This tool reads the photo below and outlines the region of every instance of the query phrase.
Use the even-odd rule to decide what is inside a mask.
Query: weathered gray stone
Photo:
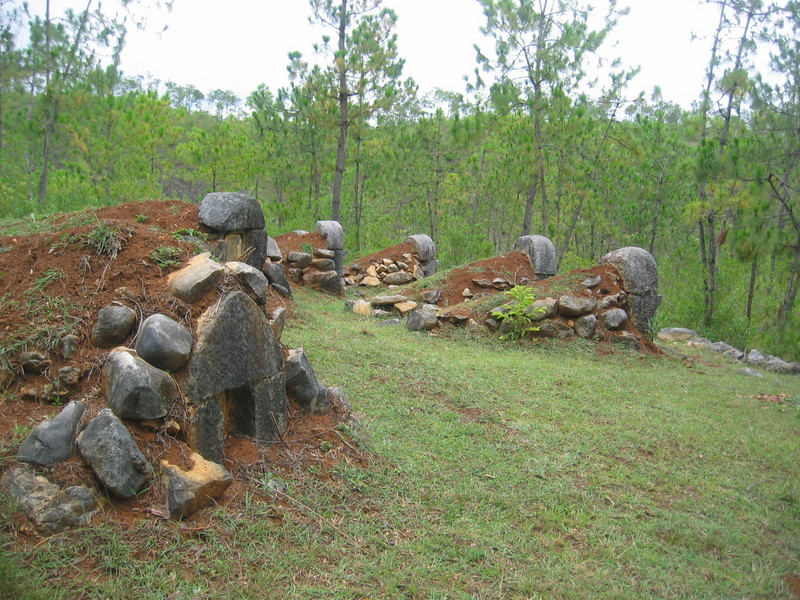
[[[538,321],[555,316],[558,311],[558,301],[553,298],[542,298],[535,301],[525,309],[525,312],[532,321]]]
[[[269,282],[275,286],[280,286],[286,290],[286,294],[280,294],[291,299],[292,296],[290,283],[287,278],[285,270],[283,265],[278,263],[270,263],[265,266],[265,274]]]
[[[414,280],[413,275],[412,275],[406,271],[397,271],[399,272],[390,273],[385,276],[382,282],[387,285],[401,285],[410,282]]]
[[[691,340],[699,337],[699,334],[693,330],[685,328],[676,328],[664,328],[660,330],[656,337],[660,340],[668,342],[683,341]]]
[[[181,269],[170,274],[167,281],[169,290],[174,296],[187,303],[192,303],[198,300],[217,284],[222,278],[224,274],[223,266],[211,259],[209,253],[202,253],[189,260],[186,266]]]
[[[68,394],[78,385],[83,374],[82,370],[76,366],[67,366],[59,368],[54,384],[54,389],[56,393],[62,396]]]
[[[303,275],[303,282],[307,285],[321,292],[337,296],[342,296],[345,292],[345,286],[343,278],[335,271],[309,271]]]
[[[710,344],[710,348],[714,351],[719,353],[723,353],[736,348],[726,343],[721,341],[718,341]]]
[[[635,327],[641,331],[645,331],[660,305],[662,298],[658,293],[658,276],[656,263],[652,255],[644,249],[636,247],[625,247],[606,254],[600,261],[604,264],[611,264],[616,268],[622,279],[624,289],[630,294],[627,298],[629,313]]]
[[[138,357],[136,353],[124,348],[118,348],[111,352],[103,368],[101,385],[103,394],[114,413],[122,418],[137,420],[156,419],[166,416],[178,395],[177,386],[168,374]]]
[[[72,401],[64,407],[60,413],[51,420],[45,421],[34,428],[18,450],[17,460],[45,466],[64,461],[70,457],[72,444],[76,431],[84,412],[84,404],[78,401]]]
[[[315,248],[313,251],[314,258],[320,258],[334,260],[336,255],[335,250],[326,249],[322,248]]]
[[[406,328],[411,331],[422,331],[435,329],[438,325],[438,317],[434,312],[419,309],[412,312],[408,317],[406,323]]]
[[[153,314],[144,321],[139,329],[135,349],[139,357],[158,369],[167,370],[174,372],[182,368],[190,355],[193,341],[191,332],[178,322],[163,314]]]
[[[765,356],[755,349],[751,349],[751,351],[747,354],[746,361],[747,363],[756,364],[756,365],[760,364],[765,360]]]
[[[409,299],[403,295],[396,294],[394,295],[379,295],[372,298],[369,302],[374,306],[388,305],[392,305],[403,302],[405,302]]]
[[[591,276],[581,282],[581,286],[582,285],[587,288],[593,288],[599,285],[602,281],[600,276]]]
[[[339,276],[343,276],[343,271],[344,265],[347,255],[347,251],[344,249],[333,249],[334,255],[335,271]]]
[[[244,194],[225,192],[215,192],[207,194],[200,204],[199,217],[200,223],[214,230],[225,232],[248,230],[263,230],[266,224],[262,207],[257,200]]]
[[[579,337],[588,339],[594,335],[596,329],[597,319],[595,315],[591,314],[586,314],[576,319],[575,324],[575,331]]]
[[[763,358],[765,359],[761,362],[760,366],[778,372],[783,372],[788,368],[788,363],[782,359],[773,355],[769,355]]]
[[[263,305],[266,301],[266,296],[269,284],[268,280],[262,271],[246,263],[233,261],[225,263],[224,267],[228,273],[234,277],[253,294],[257,303]]]
[[[425,302],[431,304],[437,304],[441,297],[441,292],[437,290],[428,290],[422,293],[422,297]]]
[[[320,383],[316,377],[310,362],[302,347],[290,350],[285,367],[285,373],[286,389],[288,396],[295,400],[299,406],[305,410],[314,414],[322,414],[330,408],[330,398],[327,387]]]
[[[9,469],[2,477],[2,485],[16,502],[27,518],[38,527],[52,534],[59,533],[89,521],[98,504],[89,490],[83,486],[71,486],[61,491],[58,486],[48,481],[45,477],[38,475],[28,466]]]
[[[422,234],[416,234],[405,238],[404,243],[413,243],[420,261],[423,263],[428,263],[435,260],[437,257],[437,250],[434,242],[428,235]],[[429,275],[427,271],[425,275]]]
[[[385,319],[378,322],[376,325],[380,327],[387,326],[399,325],[403,323],[403,319],[393,318],[388,318],[390,319]]]
[[[285,429],[288,417],[285,391],[281,377],[283,362],[282,352],[264,313],[245,293],[236,291],[224,297],[218,306],[208,309],[198,321],[197,338],[185,386],[188,402],[198,406],[213,401],[219,404],[219,411],[209,410],[208,414],[218,412],[229,417],[228,430],[234,434],[248,435],[262,441],[277,441]],[[206,459],[219,462],[221,457],[205,449],[222,447],[221,430],[215,425],[198,424],[199,417],[195,414],[193,418],[193,445]],[[199,443],[198,429],[206,436],[220,435],[218,439],[205,439]]]
[[[567,324],[557,320],[545,320],[537,323],[538,331],[531,332],[532,337],[540,337],[562,339],[569,339],[575,335],[575,330]]]
[[[600,316],[600,323],[605,329],[612,330],[617,330],[623,325],[627,318],[627,314],[623,309],[615,308],[603,312]]]
[[[80,340],[75,334],[68,334],[63,337],[60,342],[60,353],[65,360],[71,360],[78,348]]]
[[[201,403],[189,407],[190,424],[189,429],[189,442],[192,448],[209,461],[221,463],[224,459],[225,417],[220,402],[217,398],[213,397]],[[223,395],[222,400],[226,400]]]
[[[194,463],[190,470],[184,470],[165,461],[162,464],[164,468],[164,479],[167,489],[168,507],[171,518],[176,519],[185,518],[197,510],[212,503],[221,498],[233,480],[231,473],[219,464],[207,460],[197,453],[193,453],[189,459]]]
[[[734,348],[723,352],[723,356],[738,361],[744,360],[745,354],[741,350]]]
[[[558,299],[558,313],[564,316],[573,317],[583,315],[592,311],[597,305],[595,298],[581,296],[563,295]]]
[[[286,259],[289,264],[294,268],[304,268],[310,265],[312,260],[312,255],[308,253],[295,251],[290,251],[287,255]]]
[[[334,260],[325,258],[316,258],[311,261],[310,266],[319,270],[326,271],[336,270],[336,264]]]
[[[278,307],[272,312],[270,324],[275,338],[278,343],[280,343],[283,331],[285,327],[287,318],[287,309],[284,307]]]
[[[268,236],[266,250],[266,254],[268,259],[275,262],[282,260],[282,254],[277,242],[274,238]]]
[[[620,293],[604,296],[598,300],[597,310],[604,310],[610,307],[616,303],[622,303],[625,299],[627,297],[627,293],[623,291],[618,292]]]
[[[327,249],[334,250],[344,250],[344,233],[342,227],[338,221],[323,221],[316,221],[315,227],[316,231],[326,240]]]
[[[422,265],[422,270],[425,277],[429,277],[436,274],[438,270],[440,262],[435,259],[430,260]]]
[[[785,367],[783,368],[782,372],[788,374],[800,374],[800,362],[787,362]]]
[[[546,237],[538,235],[526,235],[517,239],[513,246],[513,250],[527,255],[534,272],[540,277],[549,277],[557,274],[557,255],[555,247],[550,239]]]
[[[99,311],[98,317],[95,325],[92,331],[91,340],[94,345],[101,348],[110,348],[121,344],[127,339],[131,332],[136,321],[136,312],[128,307],[114,304],[105,307]]]
[[[238,255],[226,255],[226,260],[241,261],[251,266],[256,269],[260,270],[268,256],[268,247],[269,237],[263,228],[245,232],[242,236],[242,243],[244,251]]]
[[[150,474],[150,468],[145,458],[140,451],[128,430],[110,409],[103,409],[98,416],[91,420],[77,438],[77,443],[81,454],[100,480],[113,495],[123,498],[129,498],[135,495],[144,485]]]

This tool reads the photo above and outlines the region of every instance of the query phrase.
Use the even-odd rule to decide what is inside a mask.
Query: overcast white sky
[[[161,17],[169,28],[161,34],[131,31],[122,58],[122,70],[129,76],[150,74],[156,79],[194,85],[204,92],[217,88],[231,90],[244,100],[261,82],[275,90],[288,84],[286,68],[288,51],[299,50],[307,60],[313,57],[312,44],[320,40],[321,30],[308,25],[310,10],[305,0],[175,0],[172,13]],[[687,107],[698,97],[709,52],[709,38],[716,24],[716,11],[701,0],[628,0],[630,14],[622,19],[612,37],[617,46],[606,45],[600,51],[605,57],[621,56],[627,65],[641,65],[641,72],[630,88],[631,96],[643,89],[648,95],[656,84],[661,86],[664,97]],[[398,13],[398,45],[401,56],[406,59],[404,77],[413,77],[423,93],[436,87],[464,92],[463,75],[473,73],[475,65],[474,43],[481,43],[480,26],[485,22],[477,0],[384,0],[384,4]],[[51,12],[58,15],[69,5],[86,6],[86,0],[51,0]],[[44,0],[29,0],[31,11],[43,15]],[[601,11],[607,0],[591,0]],[[693,32],[706,38],[692,41]],[[104,4],[109,9],[112,4],[107,0]]]

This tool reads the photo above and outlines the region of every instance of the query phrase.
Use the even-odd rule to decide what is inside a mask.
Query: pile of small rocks
[[[663,328],[657,334],[656,339],[663,342],[682,342],[689,346],[700,347],[704,349],[719,353],[726,358],[750,365],[741,369],[736,373],[757,377],[763,377],[763,374],[753,368],[754,367],[785,374],[800,374],[800,362],[788,362],[774,355],[764,355],[756,349],[752,349],[748,352],[740,350],[722,341],[713,342],[699,335],[696,331],[686,328]]]
[[[402,253],[402,260],[392,258],[393,253],[391,248],[385,251],[386,256],[370,260],[368,266],[357,263],[350,266],[347,270],[344,280],[347,285],[371,287],[403,285],[437,273],[438,265],[436,246],[429,236],[422,234],[408,236],[402,244],[410,245],[415,250]]]
[[[317,221],[316,230],[325,241],[326,248],[313,247],[311,252],[289,251],[282,256],[281,262],[290,281],[295,284],[309,286],[319,291],[334,295],[344,295],[345,283],[342,277],[343,269],[343,263],[346,253],[344,249],[344,235],[341,225],[335,221]],[[298,230],[293,233],[299,236],[308,235],[307,231]]]

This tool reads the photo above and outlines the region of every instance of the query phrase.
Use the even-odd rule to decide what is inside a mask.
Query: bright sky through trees
[[[287,52],[300,50],[306,60],[313,60],[312,44],[320,40],[321,30],[308,24],[310,9],[306,0],[227,0],[224,4],[211,0],[174,0],[173,13],[150,20],[153,29],[166,22],[168,29],[163,34],[131,31],[122,58],[122,68],[128,76],[149,74],[160,80],[193,85],[206,92],[212,89],[230,89],[243,99],[262,82],[274,89],[287,85]],[[603,45],[604,59],[620,55],[626,64],[641,65],[642,70],[630,88],[631,96],[643,90],[649,95],[654,85],[659,85],[665,98],[689,107],[699,94],[708,57],[709,39],[715,25],[716,10],[698,0],[628,0],[630,14],[621,20],[611,37],[618,46]],[[437,87],[454,91],[464,91],[463,75],[472,73],[475,67],[474,43],[481,41],[480,26],[485,22],[478,2],[471,0],[387,0],[386,4],[397,12],[399,19],[397,27],[400,55],[406,59],[405,76],[413,77],[423,93]],[[51,0],[52,14],[61,14],[66,6],[85,7],[85,3],[72,0]],[[32,14],[44,14],[44,0],[29,0]],[[606,4],[605,0],[594,0],[601,14]],[[104,10],[110,13],[112,5],[104,1]],[[692,32],[703,37],[692,42]]]

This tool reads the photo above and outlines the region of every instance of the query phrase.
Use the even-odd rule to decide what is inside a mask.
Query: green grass
[[[12,571],[12,581],[48,581],[52,597],[117,598],[408,598],[431,599],[516,598],[593,599],[791,598],[780,577],[800,570],[800,378],[773,375],[757,380],[733,374],[737,366],[695,349],[695,363],[645,356],[612,346],[602,357],[591,343],[504,342],[464,329],[422,335],[343,312],[341,301],[296,290],[298,318],[286,328],[282,341],[291,347],[304,346],[320,379],[344,389],[363,422],[354,439],[372,453],[371,465],[362,469],[344,460],[327,472],[312,455],[299,456],[294,472],[279,474],[288,483],[284,494],[263,496],[267,475],[248,493],[242,511],[215,510],[212,527],[200,528],[146,518],[129,533],[107,519],[94,528],[61,535],[33,546],[0,553],[1,572]],[[760,402],[754,395],[787,393],[784,404]],[[37,598],[34,583],[21,597]]]

